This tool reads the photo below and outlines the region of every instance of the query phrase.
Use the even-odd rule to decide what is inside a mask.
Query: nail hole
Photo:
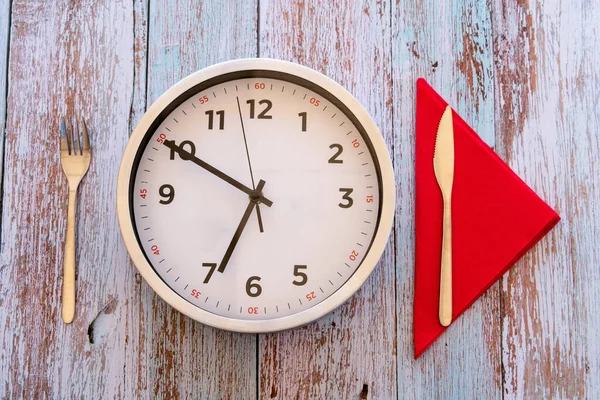
[[[107,304],[97,315],[88,327],[87,333],[90,344],[97,344],[102,342],[104,338],[108,336],[111,331],[111,327],[113,326],[114,316],[112,315],[116,308],[117,300],[113,299],[107,303]]]
[[[368,398],[368,388],[369,390],[368,384],[363,384],[362,391],[360,392],[359,399],[364,400]]]

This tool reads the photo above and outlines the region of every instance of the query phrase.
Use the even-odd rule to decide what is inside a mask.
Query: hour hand
[[[264,231],[263,225],[262,218],[259,205],[257,203],[256,207],[257,217],[259,226],[259,230],[262,234]]]
[[[249,195],[256,193],[250,188],[221,171],[197,157],[193,154],[187,151],[180,146],[176,145],[174,141],[170,140],[164,140],[163,144],[173,151],[178,153],[181,159],[190,161],[201,167],[216,176]],[[260,194],[258,197],[258,202],[270,207],[273,205],[272,201]]]

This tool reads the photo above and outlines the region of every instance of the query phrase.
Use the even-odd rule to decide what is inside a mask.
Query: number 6
[[[260,282],[261,278],[257,276],[252,276],[247,280],[246,287],[246,292],[248,296],[253,297],[258,297],[262,293],[262,289],[260,285],[257,283],[253,283],[251,282],[255,280]]]

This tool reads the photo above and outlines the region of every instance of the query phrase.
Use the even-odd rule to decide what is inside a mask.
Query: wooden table
[[[7,132],[0,153],[3,157],[0,280],[0,397],[51,398],[348,398],[567,398],[600,396],[600,106],[600,55],[598,51],[600,7],[592,1],[528,1],[508,5],[502,0],[451,2],[432,1],[299,1],[271,0],[253,1],[133,0],[83,0],[79,1],[3,0],[0,5],[0,124]],[[360,291],[339,309],[309,326],[277,334],[245,335],[211,329],[180,314],[155,295],[132,266],[120,235],[115,208],[115,190],[119,162],[128,137],[148,105],[179,79],[206,66],[229,59],[260,56],[294,61],[321,71],[348,88],[368,109],[383,133],[393,157],[398,187],[395,228],[382,261]],[[563,216],[563,221],[461,317],[419,360],[413,361],[412,312],[414,260],[414,137],[415,81],[424,76],[526,182]],[[59,314],[68,189],[59,162],[59,118],[64,115],[85,115],[93,136],[94,159],[80,190],[78,237],[78,307],[74,324],[64,325]]]

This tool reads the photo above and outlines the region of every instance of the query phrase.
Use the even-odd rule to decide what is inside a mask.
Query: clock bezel
[[[225,62],[205,68],[179,81],[156,100],[141,119],[130,138],[121,161],[117,186],[117,212],[123,238],[131,258],[139,272],[156,293],[174,308],[193,319],[217,328],[244,333],[263,333],[289,329],[307,324],[327,314],[342,304],[359,289],[375,267],[387,243],[393,220],[395,205],[395,186],[393,170],[387,147],[378,128],[362,105],[344,88],[326,76],[309,68],[285,61],[264,59],[244,59]],[[136,161],[148,142],[148,137],[152,135],[164,117],[181,103],[180,99],[189,97],[198,92],[197,88],[207,81],[211,81],[210,86],[220,83],[218,78],[223,77],[221,82],[250,77],[252,71],[271,72],[298,78],[326,92],[344,107],[369,141],[373,159],[377,162],[380,188],[380,207],[377,227],[366,255],[351,277],[331,295],[316,305],[292,315],[273,319],[255,320],[238,319],[222,316],[203,309],[191,303],[166,284],[148,260],[139,242],[133,221],[131,187],[136,169]],[[241,76],[231,78],[237,74]]]

